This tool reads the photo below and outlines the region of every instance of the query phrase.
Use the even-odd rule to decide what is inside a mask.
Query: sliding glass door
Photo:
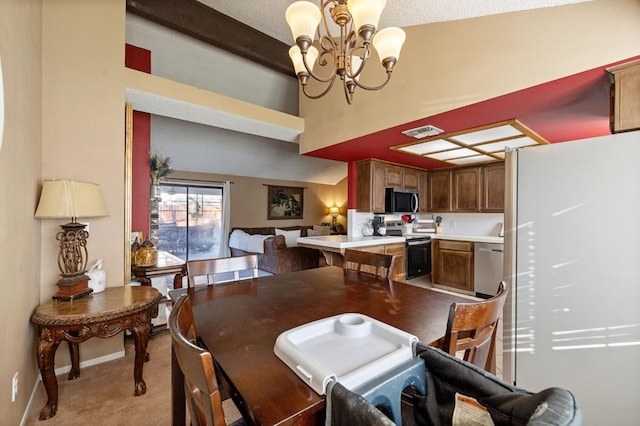
[[[185,260],[201,259],[218,257],[222,226],[223,210],[223,188],[219,186],[202,186],[167,183],[160,184],[161,200],[159,204],[159,216],[158,220],[159,232],[158,250],[167,251]]]

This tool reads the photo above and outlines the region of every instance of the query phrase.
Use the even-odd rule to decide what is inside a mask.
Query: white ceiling
[[[404,27],[436,22],[450,21],[517,11],[556,6],[583,2],[592,0],[414,0],[388,0],[379,24],[381,28],[392,26]],[[197,0],[216,10],[287,44],[293,44],[293,40],[285,19],[285,12],[287,7],[297,0],[253,0],[249,1],[227,0]],[[312,1],[317,4],[320,2]]]

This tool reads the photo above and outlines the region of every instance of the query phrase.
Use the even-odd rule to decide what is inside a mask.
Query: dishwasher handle
[[[478,249],[479,252],[485,252],[492,253],[490,252],[499,253],[503,253],[503,249],[490,248],[481,246],[479,246]]]

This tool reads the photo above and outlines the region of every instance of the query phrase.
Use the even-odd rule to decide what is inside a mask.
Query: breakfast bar
[[[301,237],[296,240],[299,246],[314,248],[320,250],[329,266],[342,266],[344,251],[348,249],[360,250],[397,256],[391,275],[394,280],[399,281],[405,281],[405,238],[400,236],[359,236],[337,235],[323,236]]]

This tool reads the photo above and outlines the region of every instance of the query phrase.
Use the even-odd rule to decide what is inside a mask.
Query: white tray
[[[352,389],[382,374],[403,362],[413,358],[414,343],[418,341],[417,337],[382,322],[358,313],[346,313],[306,324],[284,332],[278,336],[274,349],[275,354],[310,387],[319,394],[325,394],[327,385],[330,380],[336,380],[348,389]]]

